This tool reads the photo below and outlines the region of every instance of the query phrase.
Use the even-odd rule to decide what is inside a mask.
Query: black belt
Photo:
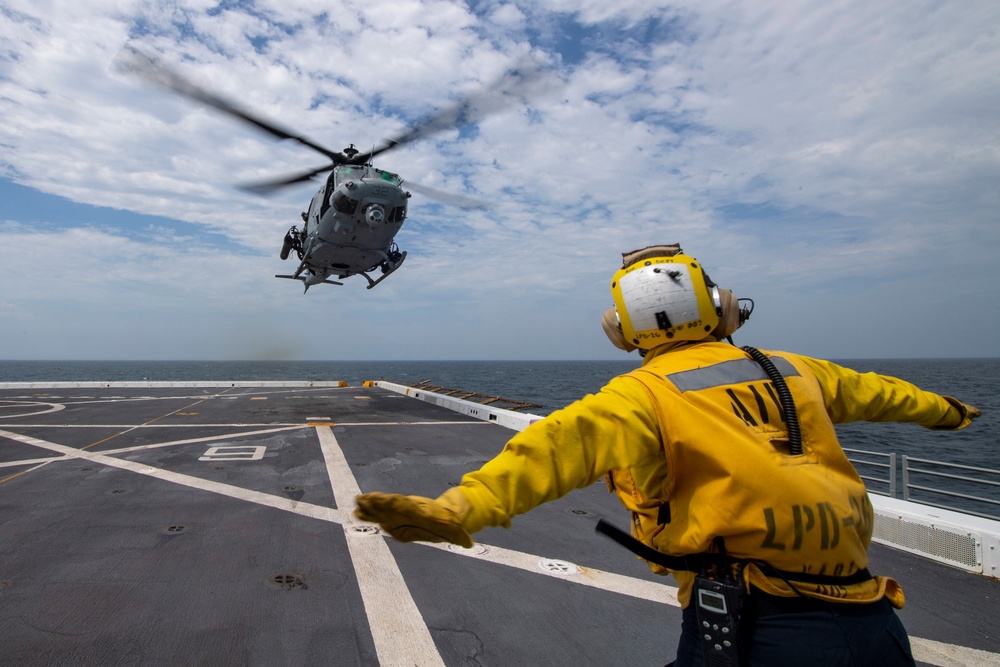
[[[662,553],[646,545],[625,532],[604,520],[600,519],[595,527],[596,531],[605,535],[644,559],[668,569],[698,572],[711,567],[727,567],[731,561],[724,554],[706,553],[692,554],[684,556],[674,556]],[[767,576],[781,579],[790,584],[798,583],[845,586],[871,580],[873,577],[867,567],[846,576],[840,576],[795,572],[779,570],[762,561],[747,561],[756,565]]]
[[[796,614],[821,611],[837,611],[844,614],[859,613],[871,613],[871,605],[889,602],[884,598],[868,602],[853,602],[849,601],[835,602],[815,598],[803,597],[784,597],[771,595],[757,589],[753,589],[749,599],[753,607],[754,612],[757,617],[764,617],[785,614]]]
[[[845,576],[805,573],[779,570],[766,563],[757,561],[751,561],[767,576],[781,579],[788,583],[805,583],[809,584],[843,586],[865,582],[875,578],[866,567]]]

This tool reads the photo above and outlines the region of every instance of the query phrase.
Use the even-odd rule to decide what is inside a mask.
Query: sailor
[[[604,329],[617,348],[642,354],[642,367],[611,380],[604,388],[535,423],[511,439],[501,453],[436,499],[370,492],[356,497],[358,518],[377,523],[399,541],[448,542],[471,548],[471,535],[488,526],[509,527],[512,517],[604,478],[631,514],[631,533],[655,572],[674,575],[683,612],[675,667],[698,665],[914,665],[908,637],[894,610],[904,606],[903,590],[894,579],[869,573],[867,553],[875,516],[864,485],[838,443],[833,424],[856,421],[908,422],[932,429],[956,430],[968,426],[981,412],[955,399],[927,392],[900,379],[855,371],[824,361],[785,352],[765,352],[733,346],[731,335],[750,316],[731,292],[716,287],[696,260],[674,245],[650,247],[623,254],[623,265],[610,282],[615,306],[604,315]]]

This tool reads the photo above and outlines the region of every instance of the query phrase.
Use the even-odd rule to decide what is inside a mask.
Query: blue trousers
[[[769,611],[752,620],[750,631],[745,639],[747,667],[795,667],[803,665],[810,667],[911,667],[915,665],[906,631],[889,602],[884,599],[871,604],[830,604],[818,609],[785,613]],[[702,652],[698,632],[695,607],[693,602],[682,613],[682,631],[673,667],[703,667]]]

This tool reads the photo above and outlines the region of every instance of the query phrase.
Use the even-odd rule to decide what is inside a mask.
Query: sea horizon
[[[611,379],[639,367],[642,359],[636,354],[617,359],[533,360],[157,360],[0,360],[0,385],[33,384],[34,388],[10,397],[14,401],[59,399],[60,391],[47,391],[45,386],[60,383],[114,384],[128,382],[169,383],[201,382],[342,381],[349,387],[360,387],[364,382],[381,380],[409,386],[423,384],[531,404],[525,412],[545,416],[589,394],[598,393]],[[995,445],[1000,435],[1000,357],[927,357],[907,358],[830,359],[835,363],[862,373],[872,372],[905,380],[929,392],[952,397],[982,410],[983,416],[970,427],[958,432],[934,431],[907,424],[860,422],[836,425],[843,447],[946,461],[986,470],[996,470]]]

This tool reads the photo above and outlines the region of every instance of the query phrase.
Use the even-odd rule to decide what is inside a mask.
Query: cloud
[[[994,31],[1000,10],[991,5],[820,3],[509,3],[399,2],[387,13],[380,4],[344,1],[324,9],[297,0],[253,3],[12,1],[0,13],[1,175],[64,202],[67,212],[36,217],[12,203],[2,209],[4,312],[20,319],[20,339],[0,328],[0,340],[13,356],[36,355],[55,346],[69,355],[114,355],[123,348],[103,341],[101,327],[138,332],[128,354],[169,356],[249,354],[251,333],[297,341],[295,356],[411,358],[431,349],[481,358],[613,357],[596,321],[610,300],[606,285],[622,251],[652,243],[679,241],[707,265],[714,279],[758,300],[752,331],[763,348],[776,343],[811,354],[937,356],[995,354],[987,332],[1000,323],[996,294],[1000,165],[999,83],[1000,45]],[[112,64],[125,44],[142,46],[209,90],[336,151],[353,142],[362,150],[406,131],[422,118],[477,91],[529,56],[551,67],[562,86],[462,127],[446,130],[377,157],[377,165],[416,183],[496,202],[489,210],[461,210],[415,194],[398,244],[410,252],[404,268],[370,292],[360,283],[301,295],[297,285],[270,276],[292,270],[276,258],[277,247],[320,184],[297,186],[266,200],[245,194],[233,185],[321,166],[326,158],[302,146],[273,140],[242,123],[116,72]],[[982,313],[982,322],[953,345],[919,323],[956,309]],[[56,324],[76,303],[92,309],[78,324]],[[885,345],[904,321],[914,330],[903,344]],[[89,206],[105,212],[101,220],[73,218]],[[332,332],[336,347],[297,329]],[[206,323],[204,337],[181,324]]]

